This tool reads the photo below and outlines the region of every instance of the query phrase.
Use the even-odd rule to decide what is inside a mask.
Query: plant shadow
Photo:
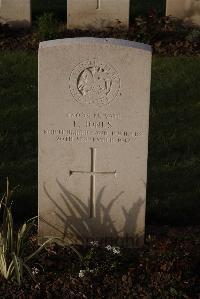
[[[124,247],[140,246],[143,242],[143,232],[137,233],[137,222],[140,211],[145,201],[141,198],[134,202],[131,209],[127,210],[125,206],[121,206],[121,212],[124,218],[123,226],[119,231],[116,221],[113,220],[111,211],[118,202],[120,198],[124,193],[124,191],[120,192],[108,202],[107,207],[103,203],[104,194],[106,186],[102,187],[97,195],[96,202],[96,215],[92,218],[89,217],[89,198],[88,200],[88,204],[84,203],[81,199],[71,192],[56,179],[56,182],[60,189],[60,203],[52,197],[47,189],[46,184],[43,185],[44,191],[49,200],[54,208],[54,215],[57,217],[58,221],[61,225],[54,225],[42,217],[40,217],[40,221],[44,222],[48,226],[62,239],[64,240],[68,239],[72,244],[84,244],[94,240],[103,241],[105,243],[109,242],[115,244],[123,243]],[[124,242],[126,239],[126,245]],[[129,246],[128,243],[132,244]]]

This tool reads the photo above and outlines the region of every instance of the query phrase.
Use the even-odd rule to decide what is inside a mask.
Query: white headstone
[[[150,46],[129,41],[110,39],[84,38],[74,38],[44,42],[40,43],[39,54],[39,201],[39,234],[42,239],[49,235],[72,239],[72,243],[86,242],[91,239],[114,243],[124,246],[138,246],[143,244],[145,221],[145,214],[147,170],[148,136],[150,89],[151,61],[151,50]]]
[[[176,17],[181,19],[185,22],[192,25],[199,25],[200,27],[200,0],[167,0],[166,13],[167,17],[168,16]]]
[[[86,1],[80,0],[67,0],[67,25],[69,29],[105,29],[111,27],[123,28],[127,28],[129,24],[129,0],[84,0]]]
[[[22,28],[29,27],[31,24],[31,0],[1,0],[0,3],[0,23],[4,24],[8,24],[10,27],[17,28]]]

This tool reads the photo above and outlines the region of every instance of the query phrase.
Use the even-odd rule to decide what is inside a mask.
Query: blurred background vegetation
[[[64,21],[66,21],[67,1],[65,0],[32,0],[32,8],[33,20],[34,20],[45,12],[53,12],[55,16]],[[134,17],[142,15],[146,15],[153,10],[155,10],[159,16],[163,15],[164,17],[165,13],[165,9],[166,1],[164,0],[130,0],[130,20],[133,20],[133,16]]]

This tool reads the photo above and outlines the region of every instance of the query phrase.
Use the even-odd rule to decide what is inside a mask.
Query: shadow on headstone
[[[72,193],[57,180],[56,181],[60,188],[60,198],[63,203],[64,201],[65,209],[50,195],[45,183],[43,186],[45,194],[46,194],[49,200],[53,205],[55,211],[53,217],[57,218],[62,224],[61,226],[53,224],[41,217],[39,220],[46,224],[48,230],[57,232],[62,240],[67,240],[71,243],[87,245],[89,241],[96,240],[102,245],[111,244],[119,245],[123,247],[127,247],[140,246],[143,242],[143,235],[137,235],[135,231],[136,229],[137,219],[141,208],[145,201],[139,198],[137,202],[133,203],[132,208],[129,210],[122,206],[121,208],[125,218],[125,225],[121,232],[117,230],[111,216],[111,211],[113,206],[124,192],[123,190],[111,200],[107,206],[103,205],[102,201],[104,194],[105,186],[101,188],[101,189],[97,196],[96,207],[96,216],[92,220],[89,216],[89,204],[85,205],[81,199]],[[130,236],[135,235],[134,239]],[[45,238],[45,236],[41,236],[39,237]],[[57,222],[54,219],[53,223]]]

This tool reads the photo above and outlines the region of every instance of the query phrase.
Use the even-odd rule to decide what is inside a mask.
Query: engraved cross
[[[114,171],[109,172],[101,171],[96,171],[96,148],[90,148],[91,152],[91,169],[90,171],[72,170],[69,171],[70,176],[74,174],[83,174],[90,175],[90,218],[94,218],[96,215],[96,190],[95,186],[96,180],[96,175],[114,175],[116,178],[116,170]]]
[[[97,8],[95,9],[100,9],[101,4],[101,0],[97,0]]]

